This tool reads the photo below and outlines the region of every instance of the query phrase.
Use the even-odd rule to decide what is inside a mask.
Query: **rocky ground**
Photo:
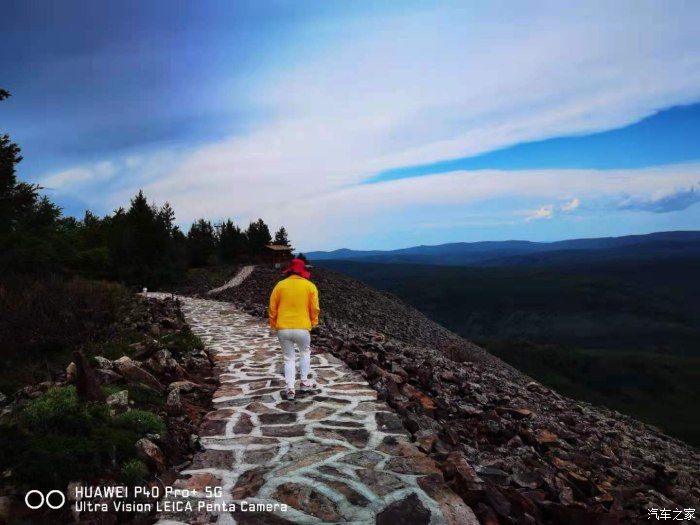
[[[138,457],[148,469],[139,485],[171,485],[183,467],[191,462],[194,453],[201,448],[198,435],[200,422],[209,410],[215,385],[211,361],[188,328],[177,301],[167,298],[163,300],[141,299],[124,321],[133,330],[142,334],[140,341],[131,344],[124,355],[116,359],[110,359],[101,354],[85,356],[79,352],[63,374],[54,381],[26,387],[19,391],[1,408],[0,421],[8,429],[21,418],[21,412],[29,401],[42,398],[52,389],[75,385],[79,397],[96,404],[106,404],[111,414],[116,417],[129,412],[154,415],[165,423],[165,433],[149,434],[134,443]],[[44,514],[30,513],[23,503],[23,488],[12,484],[12,472],[5,472],[5,481],[0,492],[0,523],[81,523],[85,524],[152,523],[153,516],[123,513],[72,513],[69,507]],[[67,487],[68,499],[74,485],[111,485],[124,483],[118,472],[105,465],[104,470],[93,479],[76,480]],[[48,478],[52,466],[44,465]]]
[[[375,291],[356,281],[322,269],[315,269],[312,278],[320,290],[323,324],[313,342],[316,347],[333,353],[362,374],[399,415],[418,447],[437,461],[450,486],[474,509],[482,523],[603,524],[648,522],[649,509],[697,509],[700,501],[700,452],[646,424],[610,410],[568,399],[534,381],[474,345],[449,332],[391,296]],[[216,295],[264,318],[268,295],[280,275],[278,270],[259,267],[241,285]]]
[[[513,372],[514,379],[520,376],[517,372],[481,348],[453,333],[402,302],[390,293],[378,291],[350,278],[321,268],[314,268],[312,279],[321,292],[323,303],[321,317],[323,326],[337,333],[365,331],[369,329],[387,336],[419,346],[434,348],[456,360],[465,360],[482,363],[494,363]],[[257,265],[253,274],[238,286],[214,295],[214,298],[233,301],[254,315],[265,316],[270,290],[282,276],[278,269]]]
[[[316,349],[311,356],[317,388],[300,392],[295,402],[284,398],[283,364],[276,339],[265,323],[232,306],[217,301],[183,298],[183,309],[195,333],[201,338],[214,361],[218,387],[213,397],[213,410],[206,415],[200,429],[203,450],[198,452],[173,486],[178,490],[197,491],[192,496],[179,498],[181,506],[160,515],[162,525],[220,523],[233,523],[255,525],[327,524],[350,523],[354,524],[477,525],[476,518],[468,505],[447,487],[436,463],[409,441],[409,437],[398,416],[385,402],[377,401],[378,394],[360,374],[332,355]],[[213,487],[220,489],[219,495],[210,495]],[[191,509],[181,510],[186,502],[191,503]],[[255,505],[272,508],[250,510]]]

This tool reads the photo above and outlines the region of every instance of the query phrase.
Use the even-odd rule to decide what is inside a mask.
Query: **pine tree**
[[[172,235],[175,219],[175,212],[167,201],[160,209],[157,215],[160,222],[169,235]]]
[[[261,218],[256,221],[251,222],[246,232],[248,243],[249,253],[254,257],[259,257],[265,253],[265,247],[271,243],[272,239],[268,227]]]
[[[143,192],[140,192],[132,199],[128,210],[119,209],[110,217],[104,220],[107,231],[110,265],[110,274],[116,279],[126,283],[141,286],[153,287],[166,282],[171,282],[184,265],[182,259],[182,250],[178,249],[176,235],[177,228],[173,225],[174,214],[169,205],[161,208],[149,204]]]
[[[187,249],[189,262],[190,266],[199,267],[205,266],[213,262],[213,257],[216,252],[216,238],[213,227],[210,222],[203,219],[199,219],[193,223],[187,235]]]
[[[281,245],[290,246],[290,244],[287,235],[286,229],[282,226],[275,234],[275,235],[273,243]]]
[[[106,222],[87,209],[82,220],[75,225],[75,239],[72,245],[79,251],[75,256],[73,269],[80,274],[95,278],[109,278],[108,268],[109,264],[109,252],[107,244],[108,240]]]
[[[17,181],[16,166],[22,159],[19,146],[10,140],[9,134],[0,135],[0,247],[0,275],[7,275],[11,272],[26,273],[43,273],[61,269],[66,261],[62,258],[67,255],[66,244],[61,242],[61,210],[46,198],[39,195],[40,186]],[[10,96],[7,91],[0,89],[0,102]]]
[[[243,260],[247,253],[247,239],[245,233],[229,219],[217,226],[218,232],[218,245],[217,245],[219,256],[222,261],[229,263],[239,262]]]
[[[179,274],[185,270],[187,262],[186,239],[175,224],[175,212],[167,201],[161,208],[157,210],[156,219],[158,226],[159,237],[162,241],[163,245],[163,250],[161,267],[162,273],[161,277],[163,282],[174,282]]]

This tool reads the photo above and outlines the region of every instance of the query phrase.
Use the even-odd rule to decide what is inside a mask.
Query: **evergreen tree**
[[[154,220],[151,208],[141,190],[132,200],[128,210],[118,209],[114,214],[111,231],[111,241],[109,246],[111,267],[115,276],[118,280],[141,286],[154,286],[150,281],[149,269],[154,265],[155,255],[151,249],[149,242],[151,238],[151,224]]]
[[[228,263],[238,262],[242,260],[247,253],[247,239],[245,233],[229,219],[218,226],[218,252],[221,260]]]
[[[66,247],[61,241],[61,210],[46,198],[39,195],[40,186],[17,181],[16,166],[22,159],[19,146],[11,141],[8,134],[0,135],[0,247],[0,274],[5,275],[10,272],[29,273],[37,273],[62,269],[65,263]],[[0,102],[10,96],[8,92],[0,89]]]
[[[176,245],[175,228],[172,223],[175,217],[169,205],[159,209],[154,205],[149,205],[144,193],[140,191],[131,201],[130,210],[117,209],[109,219],[105,219],[105,225],[108,231],[108,242],[111,273],[113,277],[123,282],[140,286],[154,287],[160,284],[172,281],[182,266]]]
[[[267,245],[271,243],[272,239],[268,227],[261,218],[256,221],[251,222],[246,232],[246,234],[248,241],[249,254],[254,257],[258,257],[264,254]]]
[[[202,219],[198,219],[191,227],[187,236],[187,249],[189,264],[194,267],[201,267],[212,263],[216,250],[217,243],[214,229],[209,221]]]
[[[185,271],[188,265],[187,240],[185,235],[178,226],[174,226],[172,232],[172,240],[175,276],[177,276]]]
[[[183,272],[187,265],[187,257],[186,238],[175,224],[175,212],[167,201],[161,208],[157,210],[156,219],[158,225],[159,235],[164,244],[163,262],[161,267],[162,271],[162,280],[165,282],[174,282],[179,274]]]
[[[306,256],[302,253],[300,251],[300,253],[296,255],[296,258],[300,259],[306,262],[307,260]]]
[[[74,262],[75,271],[84,275],[97,278],[109,278],[108,268],[109,264],[109,251],[107,241],[107,231],[104,221],[88,210],[81,221],[70,225],[70,218],[65,219],[66,230],[72,229],[74,234],[72,243],[77,252]]]
[[[290,246],[290,244],[287,235],[286,229],[282,226],[275,234],[275,235],[273,243],[281,245]]]
[[[168,202],[166,202],[157,213],[158,220],[162,226],[169,235],[172,235],[174,227],[175,213],[174,211]]]

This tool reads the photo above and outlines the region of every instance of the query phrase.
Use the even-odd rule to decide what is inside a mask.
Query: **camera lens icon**
[[[66,496],[60,490],[51,490],[45,495],[40,491],[35,489],[29,491],[25,496],[25,503],[27,507],[33,510],[39,509],[45,505],[54,510],[62,508],[66,501]]]

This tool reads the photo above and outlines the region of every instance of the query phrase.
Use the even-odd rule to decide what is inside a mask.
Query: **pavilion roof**
[[[270,245],[266,245],[266,247],[274,251],[292,251],[293,247],[285,245],[277,244],[268,244]]]

